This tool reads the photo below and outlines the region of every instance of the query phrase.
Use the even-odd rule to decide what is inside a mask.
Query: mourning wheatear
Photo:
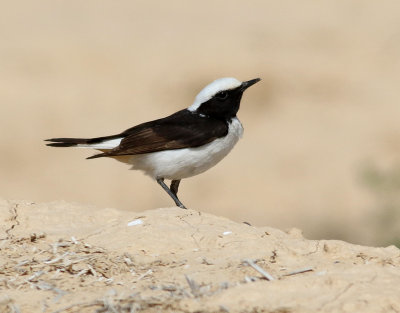
[[[236,115],[239,109],[243,92],[249,87],[258,82],[259,78],[243,82],[233,78],[222,78],[214,81],[205,87],[196,97],[192,105],[167,117],[140,124],[124,131],[116,135],[86,139],[78,138],[56,138],[45,140],[52,142],[46,145],[54,147],[71,147],[90,148],[102,151],[103,152],[87,158],[111,157],[131,165],[133,169],[140,170],[156,180],[175,202],[177,206],[186,209],[177,196],[179,184],[181,180],[201,173],[214,166],[229,153],[242,135],[243,127]],[[164,179],[171,180],[170,188],[165,184]]]

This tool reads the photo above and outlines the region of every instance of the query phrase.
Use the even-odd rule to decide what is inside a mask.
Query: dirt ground
[[[400,250],[393,246],[378,248],[354,245],[341,241],[304,239],[300,230],[294,229],[285,232],[269,227],[257,227],[205,213],[177,208],[164,208],[133,213],[114,209],[102,209],[63,202],[41,203],[1,200],[0,207],[0,310],[3,313],[30,312],[70,313],[75,312],[274,312],[278,313],[317,312],[400,312]]]

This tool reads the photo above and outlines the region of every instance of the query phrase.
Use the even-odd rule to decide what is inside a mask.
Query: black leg
[[[170,189],[172,193],[176,196],[177,196],[179,186],[180,182],[180,180],[172,180],[171,182]]]
[[[163,178],[159,178],[158,177],[157,182],[169,195],[174,201],[176,204],[178,206],[183,209],[187,209],[186,208],[180,201],[175,193],[169,189],[167,185],[164,183],[164,179]],[[178,187],[179,183],[179,181],[178,181],[176,189],[175,187],[173,187],[175,192],[177,192]]]

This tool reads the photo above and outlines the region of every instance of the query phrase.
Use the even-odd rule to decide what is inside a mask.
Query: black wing
[[[124,137],[119,146],[109,151],[89,157],[92,158],[112,156],[133,155],[168,150],[202,146],[218,138],[223,137],[228,133],[228,126],[225,121],[203,116],[189,111],[185,109],[165,118],[160,119],[138,125],[127,130],[119,135],[115,135],[115,137]]]

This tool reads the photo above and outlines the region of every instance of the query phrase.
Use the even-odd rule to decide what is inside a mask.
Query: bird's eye
[[[218,99],[223,100],[227,98],[228,97],[228,93],[225,91],[221,91],[219,92],[214,96]]]

